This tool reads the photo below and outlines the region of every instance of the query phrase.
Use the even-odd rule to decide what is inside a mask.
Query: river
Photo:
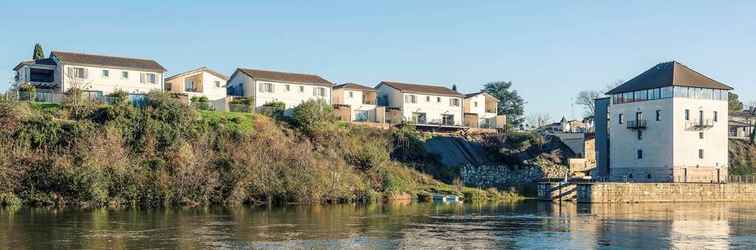
[[[532,201],[513,204],[452,204],[404,203],[362,205],[293,206],[272,208],[238,208],[170,209],[141,210],[133,209],[97,209],[91,210],[26,208],[0,209],[0,249],[235,249],[239,248],[290,249],[528,249],[749,249],[756,248],[756,203],[703,203],[595,205],[564,203],[562,205]]]

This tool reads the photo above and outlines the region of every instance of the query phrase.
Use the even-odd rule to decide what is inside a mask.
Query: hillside
[[[144,109],[134,108],[124,100],[111,106],[68,101],[61,106],[0,101],[0,170],[0,202],[5,204],[101,206],[137,206],[150,207],[176,205],[196,206],[214,204],[256,204],[298,202],[309,203],[366,201],[403,195],[426,195],[433,192],[455,193],[481,199],[505,197],[493,190],[486,191],[447,185],[415,170],[435,163],[433,157],[422,149],[422,137],[411,127],[389,131],[358,127],[336,122],[328,114],[328,106],[313,102],[297,107],[294,119],[283,118],[279,113],[259,114],[198,111],[163,94],[151,93]]]
[[[730,168],[729,173],[731,175],[754,175],[756,172],[756,145],[751,145],[748,141],[744,140],[734,139],[730,139],[728,148],[729,154],[729,164]]]

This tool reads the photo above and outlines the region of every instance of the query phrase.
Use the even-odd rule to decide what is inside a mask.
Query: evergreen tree
[[[42,47],[39,43],[36,43],[34,47],[34,49],[33,60],[37,60],[42,59],[46,56],[44,56],[44,51]]]
[[[457,91],[457,88],[456,84],[453,84],[452,89],[453,91]]]
[[[492,82],[484,85],[484,91],[500,100],[498,107],[498,115],[506,115],[507,122],[513,126],[518,126],[524,121],[524,106],[525,102],[519,95],[516,90],[510,90],[512,83],[510,82]]]

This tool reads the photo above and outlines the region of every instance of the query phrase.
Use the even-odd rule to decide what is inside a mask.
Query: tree
[[[532,114],[528,116],[528,121],[532,127],[533,126],[539,128],[543,126],[548,124],[551,120],[551,118],[550,114],[546,113],[535,113],[537,114]]]
[[[512,82],[499,81],[497,82],[492,82],[484,84],[484,91],[500,100],[498,107],[498,115],[506,115],[508,124],[510,124],[515,127],[520,125],[523,121],[524,107],[525,102],[519,95],[516,90],[510,90]]]
[[[455,84],[453,84],[452,89],[453,91],[457,91],[457,85]]]
[[[728,98],[728,109],[730,113],[742,111],[744,106],[742,102],[740,100],[739,102],[739,97],[737,94],[730,92]]]
[[[577,96],[576,99],[575,104],[582,105],[585,110],[585,116],[588,117],[593,116],[595,113],[595,102],[594,100],[602,96],[601,92],[590,90],[588,91],[580,91]]]
[[[36,43],[34,47],[33,60],[37,60],[45,58],[44,57],[44,51],[42,47],[39,43]]]

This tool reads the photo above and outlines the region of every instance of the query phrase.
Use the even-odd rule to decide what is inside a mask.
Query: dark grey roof
[[[362,85],[354,83],[345,83],[343,84],[337,85],[332,88],[337,89],[342,89],[340,88],[347,89],[359,90],[370,91],[376,91],[376,89]]]
[[[308,74],[292,73],[275,71],[254,69],[238,68],[237,71],[241,72],[247,75],[252,78],[260,80],[265,80],[281,82],[289,82],[328,87],[332,87],[333,83],[317,75]]]
[[[154,60],[129,58],[98,55],[53,51],[50,55],[55,57],[62,62],[67,63],[98,66],[109,66],[119,68],[124,68],[148,70],[152,71],[161,72],[161,73],[166,71],[166,69]]]
[[[386,85],[403,92],[408,92],[422,94],[432,94],[450,96],[461,97],[465,97],[461,93],[445,87],[439,86],[420,84],[416,84],[406,83],[391,81],[382,81],[375,87],[377,88],[381,85]]]
[[[687,67],[679,62],[673,61],[658,64],[634,78],[607,92],[607,94],[614,94],[649,89],[671,86],[681,86],[728,90],[732,89],[731,87],[708,77]]]

